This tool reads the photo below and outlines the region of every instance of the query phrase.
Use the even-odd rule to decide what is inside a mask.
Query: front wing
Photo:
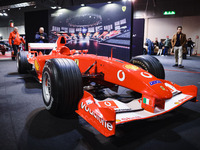
[[[137,120],[141,120],[151,118],[168,112],[180,106],[186,102],[190,100],[196,102],[197,102],[196,98],[197,94],[197,88],[194,86],[184,86],[186,87],[181,87],[182,93],[173,96],[171,99],[165,100],[165,105],[164,109],[158,108],[160,107],[155,107],[154,113],[148,111],[142,108],[141,103],[141,99],[134,100],[128,103],[123,103],[115,99],[109,98],[108,98],[104,100],[98,100],[94,98],[91,94],[85,91],[84,90],[84,95],[78,105],[78,110],[76,110],[77,113],[95,128],[102,134],[107,137],[114,135],[116,126],[117,125]]]

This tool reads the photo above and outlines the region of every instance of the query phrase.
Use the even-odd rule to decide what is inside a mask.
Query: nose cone
[[[172,98],[173,95],[171,91],[163,84],[159,84],[157,85],[153,88],[155,92],[156,96],[154,97],[157,99],[163,99],[164,100]]]

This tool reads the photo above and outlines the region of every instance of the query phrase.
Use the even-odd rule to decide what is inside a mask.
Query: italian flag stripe
[[[143,98],[143,103],[147,104],[148,106],[149,104],[149,99],[145,98]]]

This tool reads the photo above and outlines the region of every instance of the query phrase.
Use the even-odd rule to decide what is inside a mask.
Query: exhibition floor
[[[0,56],[0,149],[3,150],[77,150],[88,150],[124,149],[135,149],[140,150],[145,149],[152,150],[187,149],[196,150],[200,149],[200,102],[196,103],[188,102],[181,107],[173,111],[158,117],[147,120],[133,122],[118,126],[116,132],[115,136],[107,138],[102,135],[84,120],[80,117],[57,118],[53,116],[46,111],[43,103],[41,85],[30,75],[21,75],[17,73],[16,62],[8,59],[4,60],[3,61]],[[200,101],[200,57],[188,57],[188,59],[183,61],[184,68],[181,69],[172,67],[174,63],[174,56],[155,56],[163,63],[166,73],[166,79],[174,82],[182,86],[187,85],[196,85],[198,88],[198,98]]]

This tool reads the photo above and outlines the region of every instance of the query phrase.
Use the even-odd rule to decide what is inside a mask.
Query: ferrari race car
[[[115,135],[117,125],[137,120],[147,119],[164,114],[180,106],[188,101],[197,102],[197,87],[193,85],[187,86],[180,86],[164,79],[165,77],[164,69],[161,63],[155,57],[147,56],[148,55],[134,57],[129,63],[118,59],[112,58],[112,50],[111,53],[111,57],[98,56],[91,54],[87,54],[88,50],[71,50],[65,46],[66,42],[66,38],[62,35],[53,46],[52,51],[49,55],[44,55],[40,52],[36,51],[31,51],[31,45],[28,52],[23,51],[19,52],[17,60],[18,73],[26,73],[32,70],[36,72],[38,80],[42,83],[42,90],[43,100],[47,110],[53,115],[60,116],[72,114],[75,112],[78,114],[101,133],[107,137]],[[105,89],[117,92],[118,87],[125,87],[129,90],[131,97],[126,98],[119,94],[114,96],[105,93]],[[44,48],[51,45],[46,44],[45,42]],[[39,47],[42,46],[40,42]]]

